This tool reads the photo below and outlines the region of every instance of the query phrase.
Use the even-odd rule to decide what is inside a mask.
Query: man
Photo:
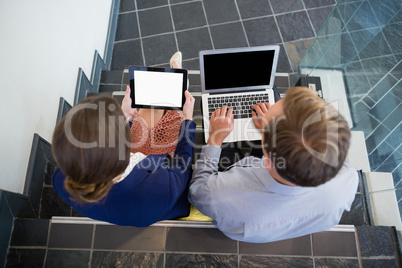
[[[232,239],[249,242],[268,242],[292,238],[329,229],[338,223],[344,211],[349,210],[354,199],[358,184],[358,176],[356,170],[345,161],[350,141],[350,130],[345,120],[332,106],[327,104],[307,88],[297,87],[288,90],[285,98],[272,105],[266,104],[256,104],[252,113],[254,123],[263,133],[262,143],[263,157],[259,158],[250,156],[242,159],[222,172],[218,172],[218,164],[223,140],[232,131],[233,125],[232,109],[225,106],[215,111],[211,117],[210,138],[203,148],[199,159],[196,163],[190,186],[189,200],[202,213],[212,218],[216,226],[226,235]]]

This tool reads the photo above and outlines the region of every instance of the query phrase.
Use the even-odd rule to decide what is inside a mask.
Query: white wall
[[[21,193],[23,192],[28,162],[34,133],[38,133],[42,137],[50,142],[55,125],[58,110],[59,98],[64,97],[72,106],[79,66],[90,78],[94,51],[98,50],[103,57],[105,47],[112,0],[71,0],[67,1],[53,0],[0,0],[0,118],[1,122],[0,141],[0,189]]]

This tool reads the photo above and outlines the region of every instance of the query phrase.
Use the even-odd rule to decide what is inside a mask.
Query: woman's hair
[[[350,142],[350,130],[346,121],[333,106],[328,104],[319,97],[312,91],[305,87],[295,87],[289,89],[286,93],[283,104],[283,108],[284,116],[270,121],[264,133],[264,150],[274,164],[279,175],[288,181],[300,186],[317,186],[324,183],[334,177],[338,172],[342,166],[347,154]]]
[[[78,202],[97,202],[107,195],[113,184],[113,179],[124,172],[129,163],[130,147],[130,131],[119,105],[115,100],[109,97],[102,96],[86,98],[77,105],[64,117],[59,121],[54,131],[52,142],[52,152],[58,166],[67,177],[64,184],[66,189],[71,195],[71,199]]]

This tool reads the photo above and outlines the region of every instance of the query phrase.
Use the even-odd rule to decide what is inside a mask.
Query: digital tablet
[[[129,74],[131,94],[132,104],[132,108],[146,108],[182,110],[185,101],[185,97],[184,93],[187,88],[187,79],[188,73],[186,69],[161,68],[151,67],[147,67],[129,66]]]

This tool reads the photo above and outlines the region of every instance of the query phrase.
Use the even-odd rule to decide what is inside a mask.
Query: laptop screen
[[[264,89],[273,87],[279,52],[279,46],[265,46],[258,47],[231,49],[226,49],[203,51],[200,52],[200,68],[202,89],[203,93],[218,93]]]

